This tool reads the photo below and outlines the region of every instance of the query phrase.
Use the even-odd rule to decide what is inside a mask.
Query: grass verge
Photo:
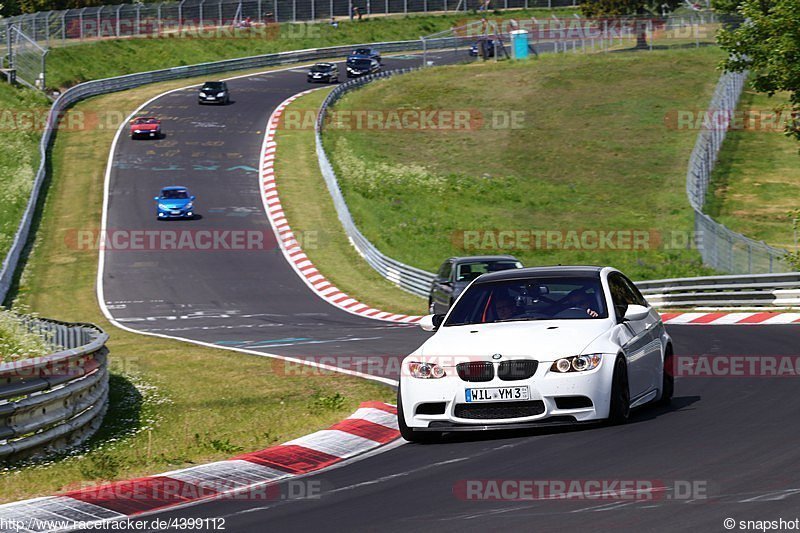
[[[665,118],[681,109],[705,109],[719,75],[715,68],[723,55],[717,48],[709,48],[584,55],[549,55],[524,63],[505,62],[442,67],[374,83],[341,99],[336,109],[345,113],[369,110],[428,110],[467,111],[476,121],[468,128],[329,128],[323,139],[358,227],[384,254],[432,272],[446,256],[480,253],[514,253],[527,265],[570,264],[607,264],[619,267],[638,280],[710,274],[695,250],[685,249],[694,224],[685,194],[685,171],[696,133],[666,127]],[[646,231],[645,244],[575,242],[572,238],[592,237],[585,230],[605,232]],[[465,247],[465,230],[522,230],[530,236],[502,245],[483,235]],[[510,117],[519,117],[519,122],[511,127]]]
[[[97,41],[52,48],[48,56],[48,83],[53,87],[66,87],[84,81],[145,71],[284,51],[372,42],[417,39],[421,36],[449,29],[453,26],[474,20],[480,20],[480,15],[457,13],[453,14],[370,17],[361,21],[340,21],[338,29],[324,23],[282,24],[260,29],[231,31],[227,28],[216,38],[212,30],[196,35],[188,33],[155,38],[135,38]],[[544,9],[516,10],[492,15],[497,18],[526,17],[571,16],[577,9],[563,8],[554,10]]]
[[[778,94],[771,98],[747,88],[741,98],[738,110],[741,118],[740,127],[729,132],[726,137],[713,174],[706,210],[711,216],[731,229],[774,246],[793,250],[795,245],[790,211],[800,209],[800,155],[797,141],[784,135],[782,130],[783,124],[774,111],[776,107],[788,103],[788,94]],[[787,110],[782,112],[785,119],[791,113]]]
[[[276,179],[281,201],[288,220],[295,234],[304,236],[303,249],[321,273],[346,294],[375,308],[397,313],[420,314],[425,312],[426,301],[391,284],[369,266],[350,243],[337,216],[334,205],[318,165],[315,149],[315,137],[313,128],[288,128],[280,127],[276,136],[277,147]],[[328,90],[324,89],[299,98],[288,107],[283,116],[315,116]]]
[[[37,334],[29,332],[22,317],[10,311],[0,310],[0,362],[11,362],[45,355],[51,351],[51,346],[46,339]]]
[[[40,229],[21,280],[15,305],[49,317],[70,321],[88,321],[99,325],[110,333],[111,393],[109,413],[99,433],[83,449],[68,456],[33,465],[6,468],[0,478],[0,503],[49,494],[91,483],[149,475],[176,468],[227,458],[240,452],[260,449],[326,427],[350,414],[362,400],[391,400],[394,396],[389,387],[341,375],[285,375],[284,366],[275,360],[138,335],[114,328],[102,317],[95,300],[96,253],[69,247],[69,228],[98,229],[100,220],[105,163],[114,131],[98,128],[78,131],[60,130],[52,154],[52,179],[42,213]],[[99,115],[99,123],[108,123],[104,114],[134,109],[139,103],[165,90],[189,84],[194,80],[181,80],[95,98],[76,105],[76,110],[91,116]]]
[[[40,93],[27,89],[17,88],[2,82],[0,86],[0,263],[10,247],[28,200],[39,161],[38,145],[41,138],[41,127],[46,119],[49,105],[49,101]]]

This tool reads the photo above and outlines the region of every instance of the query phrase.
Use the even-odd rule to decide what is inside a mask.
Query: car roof
[[[188,191],[187,187],[181,186],[166,186],[168,187],[164,187],[160,190],[165,191],[177,191],[184,190]]]
[[[600,277],[602,270],[606,267],[590,266],[550,266],[546,267],[531,267],[519,269],[514,269],[491,273],[484,274],[477,279],[475,283],[482,283],[505,280],[524,279],[538,277]]]
[[[476,256],[458,256],[449,258],[448,260],[457,263],[479,261],[518,261],[518,259],[513,256],[509,255],[480,255]]]
[[[319,62],[314,65],[315,67],[317,66],[321,66],[328,67],[335,66],[335,64],[330,62]]]

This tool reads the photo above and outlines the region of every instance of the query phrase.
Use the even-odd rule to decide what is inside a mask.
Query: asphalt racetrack
[[[161,513],[157,517],[225,517],[227,531],[341,531],[410,530],[562,531],[567,530],[724,531],[723,520],[767,520],[800,518],[800,404],[796,379],[794,378],[679,377],[671,407],[635,410],[632,421],[624,426],[451,435],[438,445],[396,445],[383,452],[303,479],[319,481],[314,498],[272,501],[221,500]],[[418,328],[366,319],[334,308],[311,292],[274,246],[250,251],[208,251],[112,250],[105,253],[103,288],[107,309],[120,324],[136,330],[194,340],[225,347],[350,364],[349,356],[396,360],[417,347],[427,335]],[[273,109],[286,98],[308,88],[302,67],[229,81],[233,102],[230,106],[197,106],[195,88],[168,93],[143,109],[162,118],[166,139],[133,142],[125,135],[118,140],[109,185],[108,230],[244,230],[271,234],[260,197],[257,167],[266,122]],[[668,326],[678,356],[741,355],[755,357],[798,355],[800,329],[790,326]],[[497,501],[467,496],[463,488],[472,480],[650,480],[658,488],[652,498]],[[157,222],[153,198],[164,185],[186,185],[197,196],[198,221]],[[370,373],[396,380],[396,367],[388,363],[369,366]],[[386,59],[387,68],[403,67],[418,59]]]

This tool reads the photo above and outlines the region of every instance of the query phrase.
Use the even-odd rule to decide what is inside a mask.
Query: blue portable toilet
[[[528,30],[514,30],[510,32],[512,57],[514,59],[525,59],[529,57]]]

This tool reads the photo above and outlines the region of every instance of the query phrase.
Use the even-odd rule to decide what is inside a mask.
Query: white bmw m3
[[[632,408],[651,402],[669,402],[673,393],[673,374],[667,370],[671,363],[672,343],[657,312],[649,306],[634,284],[618,270],[607,267],[550,267],[520,269],[484,274],[467,287],[446,315],[428,315],[419,322],[422,328],[436,333],[403,361],[398,396],[398,415],[401,434],[407,441],[434,441],[442,432],[512,428],[606,420],[616,424],[626,421]]]

